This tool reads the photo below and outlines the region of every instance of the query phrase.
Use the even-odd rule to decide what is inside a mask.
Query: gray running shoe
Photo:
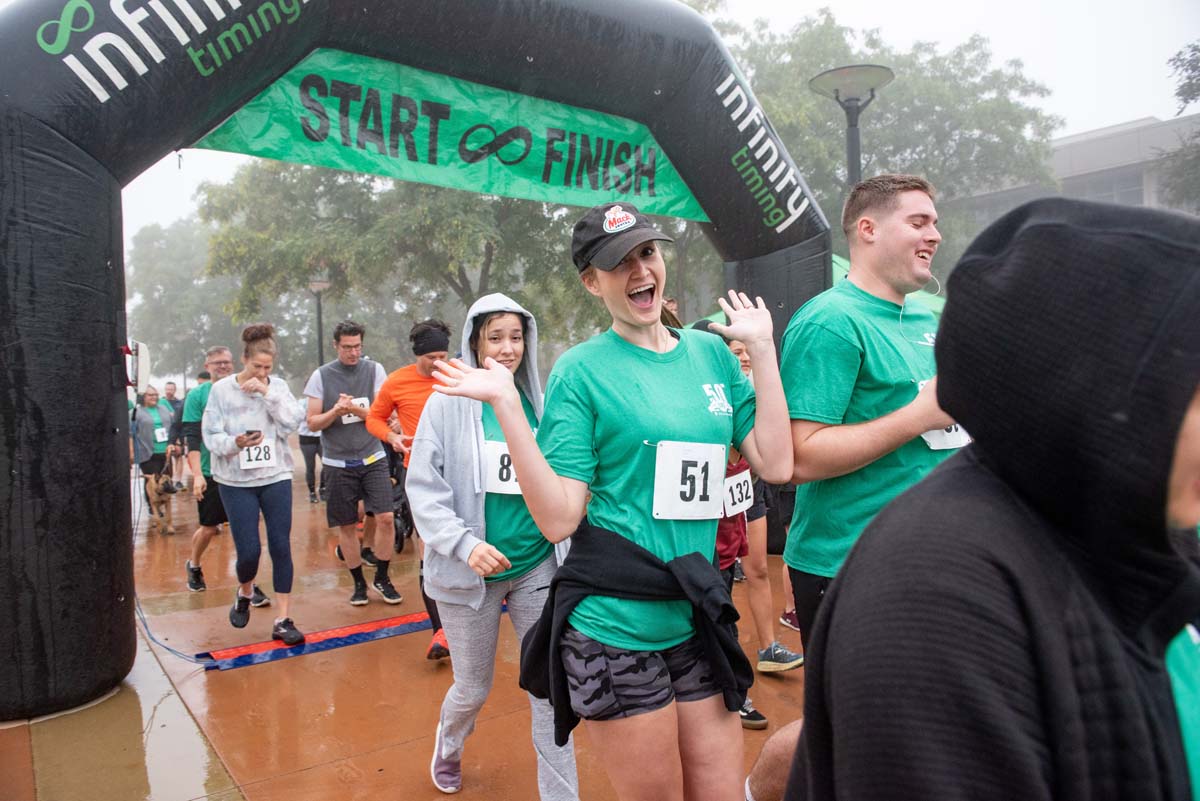
[[[235,603],[231,608],[229,614],[230,624],[237,628],[244,628],[248,623],[250,616],[251,599],[241,596],[240,593],[235,593]]]
[[[442,751],[441,722],[439,721],[435,735],[435,747],[430,769],[433,783],[438,790],[444,793],[451,794],[459,792],[462,786],[461,760],[448,759],[442,756]]]
[[[804,663],[804,656],[791,651],[777,641],[766,648],[758,651],[757,671],[762,672],[779,672],[791,670],[801,667]]]
[[[252,585],[253,590],[250,602],[251,606],[258,608],[266,607],[271,605],[271,599],[264,593],[262,591],[257,584]]]
[[[303,634],[296,628],[291,618],[284,618],[275,623],[272,630],[272,639],[281,640],[286,646],[293,646],[304,642],[305,638]]]
[[[186,560],[185,566],[187,577],[187,585],[189,590],[193,592],[201,592],[206,591],[206,584],[201,567],[191,565],[190,560]]]

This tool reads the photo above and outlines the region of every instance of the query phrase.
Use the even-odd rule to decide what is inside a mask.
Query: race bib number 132
[[[716,444],[663,441],[657,444],[652,515],[658,519],[676,519],[680,520],[717,519],[722,518],[724,503],[724,482],[725,446]]]
[[[724,484],[724,517],[731,517],[753,506],[754,497],[752,476],[750,470],[745,470],[726,478]]]

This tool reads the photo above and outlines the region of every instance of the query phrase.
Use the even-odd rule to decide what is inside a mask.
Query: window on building
[[[1062,181],[1063,195],[1079,199],[1138,206],[1144,205],[1144,168],[1140,166],[1132,166],[1067,178]]]

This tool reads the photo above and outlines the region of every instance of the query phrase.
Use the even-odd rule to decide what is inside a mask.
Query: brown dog
[[[157,527],[159,532],[171,535],[176,533],[173,524],[172,507],[170,500],[172,493],[164,489],[171,481],[170,474],[151,474],[146,476],[145,491],[150,513],[149,518],[149,527]]]

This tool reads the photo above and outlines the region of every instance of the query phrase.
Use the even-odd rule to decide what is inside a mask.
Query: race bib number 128
[[[715,444],[662,441],[657,446],[652,515],[658,519],[676,519],[680,520],[717,519],[722,518],[724,503],[724,482],[725,446]]]
[[[272,467],[276,465],[276,448],[273,442],[265,442],[260,444],[247,447],[239,450],[239,464],[242,469],[254,469],[266,467]]]

